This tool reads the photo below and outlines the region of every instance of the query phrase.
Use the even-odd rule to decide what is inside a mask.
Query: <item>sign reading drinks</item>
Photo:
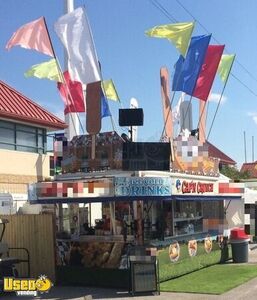
[[[172,188],[171,187],[171,178],[149,177],[119,177],[115,179],[115,196],[166,196],[171,195]]]

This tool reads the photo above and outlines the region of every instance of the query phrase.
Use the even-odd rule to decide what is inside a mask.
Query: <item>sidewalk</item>
[[[255,278],[221,295],[196,294],[188,293],[176,293],[164,292],[159,295],[144,295],[132,297],[125,291],[120,290],[95,288],[83,287],[53,287],[49,293],[50,294],[43,294],[42,296],[34,297],[19,297],[23,300],[27,299],[31,299],[68,300],[93,300],[97,299],[102,300],[104,299],[109,300],[116,300],[120,299],[125,300],[164,300],[168,299],[183,300],[213,300],[211,299],[230,300],[257,299],[257,278]],[[257,268],[257,245],[250,245],[249,260],[248,264],[256,264]],[[20,299],[12,294],[13,295],[0,295],[1,299]]]

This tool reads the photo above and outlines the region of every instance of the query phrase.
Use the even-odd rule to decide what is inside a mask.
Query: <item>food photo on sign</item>
[[[174,262],[178,261],[178,260],[180,256],[180,247],[178,242],[176,241],[174,241],[171,245],[170,243],[169,250],[169,256],[171,261]]]
[[[196,256],[197,252],[197,241],[195,240],[190,240],[188,243],[188,252],[191,257],[194,256]]]
[[[206,252],[206,253],[210,253],[212,250],[212,241],[210,236],[207,236],[204,241],[204,248]]]

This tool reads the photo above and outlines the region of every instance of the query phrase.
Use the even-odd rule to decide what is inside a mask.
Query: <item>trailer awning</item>
[[[111,202],[117,202],[124,201],[128,202],[133,201],[170,201],[174,200],[179,201],[209,201],[236,200],[240,200],[241,196],[220,195],[210,196],[204,196],[200,195],[196,196],[188,195],[172,195],[168,196],[132,196],[128,197],[124,196],[106,197],[87,197],[65,198],[43,198],[35,200],[31,200],[29,204],[46,204],[69,203],[88,203]]]

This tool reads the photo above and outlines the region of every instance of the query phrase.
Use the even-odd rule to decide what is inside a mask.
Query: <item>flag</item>
[[[97,57],[91,32],[90,26],[88,22],[86,14],[83,8],[79,7],[73,11],[59,18],[55,24],[55,30],[58,36],[62,42],[67,52],[68,60],[68,69],[72,80],[79,81],[84,84],[92,83],[101,80],[99,63]]]
[[[180,111],[181,103],[184,101],[185,93],[182,92],[182,93],[177,104],[173,109],[172,111],[173,123],[175,123],[179,124],[180,118]]]
[[[156,26],[146,31],[145,34],[149,36],[149,37],[164,38],[168,39],[169,41],[173,43],[177,50],[185,57],[188,47],[194,26],[194,22],[189,22],[187,23],[179,23],[171,24]]]
[[[29,49],[33,49],[43,53],[50,56],[54,57],[53,49],[50,40],[49,36],[43,16],[41,18],[26,24],[21,27],[13,34],[11,38],[6,45],[6,49],[10,49],[14,46],[18,45],[24,48]]]
[[[207,101],[210,91],[213,82],[215,77],[220,60],[224,49],[225,45],[209,45],[206,54],[204,62],[202,66],[202,68],[198,78],[196,84],[193,94],[193,96],[204,101]]]
[[[210,39],[212,35],[203,35],[201,36],[192,37],[186,58],[180,56],[175,66],[175,72],[172,87],[172,91],[182,91],[192,96],[194,89],[195,85],[202,67]]]
[[[65,104],[65,108],[64,113],[66,114],[72,112],[85,112],[85,108],[83,92],[82,85],[80,82],[72,81],[70,78],[69,72],[67,70],[63,75],[65,79],[65,83],[58,82],[57,86],[61,97]]]
[[[107,99],[115,101],[119,101],[120,102],[119,96],[118,95],[116,89],[112,80],[104,80],[106,81],[102,81],[102,88],[103,88]]]
[[[222,57],[218,67],[218,73],[220,76],[222,81],[225,82],[226,82],[230,72],[235,58],[235,54],[231,54],[233,55],[222,55]]]
[[[55,81],[61,82],[63,81],[60,73],[59,70],[57,63],[55,59],[54,59],[49,60],[49,61],[41,63],[42,64],[33,65],[29,70],[24,73],[25,77],[31,77],[33,76],[38,78],[43,79],[43,78]]]
[[[101,118],[102,118],[106,117],[111,116],[111,115],[108,104],[107,99],[104,95],[103,91],[102,90],[101,99]]]

